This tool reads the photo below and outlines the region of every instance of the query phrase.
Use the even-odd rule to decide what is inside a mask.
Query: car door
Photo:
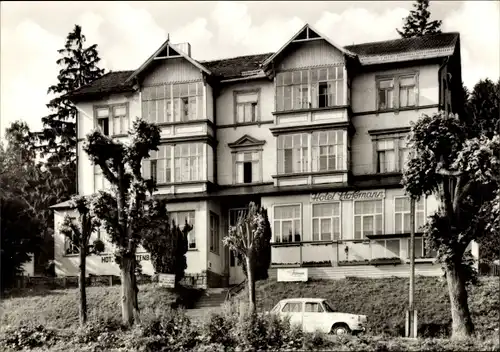
[[[324,310],[322,306],[318,301],[314,302],[310,302],[306,301],[304,307],[303,319],[302,321],[303,331],[309,332],[313,332],[317,330],[323,330],[323,320],[325,314]]]
[[[303,304],[302,302],[298,301],[291,301],[286,303],[285,303],[281,311],[281,315],[284,317],[289,317],[291,326],[296,325],[300,327],[302,327]]]

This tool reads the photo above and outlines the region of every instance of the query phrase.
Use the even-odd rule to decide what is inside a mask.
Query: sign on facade
[[[366,200],[385,199],[385,190],[380,190],[353,191],[337,192],[320,192],[311,194],[311,198],[312,202],[338,201]]]
[[[158,274],[158,280],[159,286],[171,288],[174,288],[175,286],[175,274]]]
[[[303,268],[283,269],[281,268],[277,270],[277,281],[280,282],[294,282],[299,281],[306,282],[308,279],[308,268]]]
[[[102,255],[101,258],[101,263],[114,263],[115,261],[114,255]],[[136,261],[138,262],[145,261],[149,261],[150,259],[150,255],[148,254],[136,254]]]

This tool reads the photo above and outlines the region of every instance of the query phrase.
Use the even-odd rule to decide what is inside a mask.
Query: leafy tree
[[[223,239],[224,244],[241,256],[245,258],[245,268],[248,285],[248,289],[250,308],[250,312],[255,312],[255,308],[256,298],[255,293],[256,269],[260,261],[267,262],[267,267],[265,270],[269,267],[271,252],[270,242],[271,238],[271,229],[267,214],[267,210],[264,208],[251,202],[246,213],[242,213],[239,217],[235,226],[229,227],[229,235]],[[261,270],[264,270],[262,265]]]
[[[471,241],[480,239],[490,228],[491,221],[485,221],[489,209],[498,205],[495,200],[500,182],[500,138],[498,134],[491,139],[483,135],[477,138],[468,139],[468,128],[456,115],[441,112],[430,116],[423,115],[416,123],[412,124],[410,135],[410,160],[402,178],[406,193],[417,199],[425,195],[435,195],[439,203],[438,211],[430,217],[425,229],[428,244],[438,252],[438,258],[445,270],[450,300],[452,320],[452,337],[461,338],[472,335],[474,330],[468,306],[468,297],[466,288],[468,267],[464,261],[467,248]]]
[[[141,172],[141,164],[143,159],[149,157],[150,151],[157,150],[160,143],[160,131],[159,127],[139,119],[135,121],[129,138],[129,144],[124,144],[105,136],[99,131],[94,131],[88,135],[84,148],[93,164],[98,165],[102,170],[104,176],[111,184],[111,190],[99,192],[93,204],[95,213],[102,222],[112,243],[116,245],[115,259],[120,268],[121,274],[122,296],[122,318],[124,323],[130,325],[139,319],[139,312],[137,298],[137,286],[135,274],[137,265],[135,256],[137,247],[141,242],[146,226],[154,226],[141,220],[147,216],[147,192],[151,195],[155,187],[154,182],[143,178]]]
[[[76,210],[79,219],[66,215],[60,230],[77,249],[79,256],[79,277],[80,307],[79,316],[81,325],[86,324],[87,320],[86,282],[86,257],[91,254],[96,254],[104,251],[104,243],[100,240],[95,240],[91,245],[90,241],[92,234],[99,230],[100,222],[93,213],[91,207],[91,202],[88,198],[81,196],[75,196],[72,200],[72,205]]]
[[[429,4],[429,0],[418,0],[413,4],[414,10],[410,10],[410,14],[402,20],[404,20],[403,30],[396,29],[399,35],[403,38],[410,38],[441,33],[441,28],[442,21],[440,20],[429,21],[430,15],[430,11],[428,10]]]
[[[48,167],[59,167],[59,171],[65,181],[69,182],[67,198],[76,193],[76,147],[77,143],[76,126],[77,111],[73,103],[68,98],[66,94],[90,83],[104,74],[104,70],[97,67],[100,60],[97,49],[97,44],[85,46],[86,39],[79,25],[75,25],[74,29],[67,35],[65,46],[57,52],[62,56],[56,62],[61,68],[57,77],[58,82],[48,88],[48,93],[56,96],[46,106],[53,112],[42,119],[44,129],[40,136],[43,154],[48,156]]]
[[[188,248],[187,234],[193,227],[186,222],[182,231],[173,221],[170,226],[166,206],[166,202],[163,198],[162,200],[150,200],[147,205],[145,215],[142,220],[145,224],[142,236],[142,244],[145,250],[150,253],[152,263],[156,273],[162,273],[175,274],[175,280],[176,286],[181,281],[184,276],[184,272],[187,267],[186,255]]]

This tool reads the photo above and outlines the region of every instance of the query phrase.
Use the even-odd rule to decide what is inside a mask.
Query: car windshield
[[[334,312],[334,311],[326,301],[324,301],[322,302],[326,312]]]

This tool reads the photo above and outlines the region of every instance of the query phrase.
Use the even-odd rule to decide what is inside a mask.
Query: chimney
[[[191,57],[191,47],[190,43],[184,42],[186,43],[172,44],[171,45],[171,46],[181,51],[188,56]]]

